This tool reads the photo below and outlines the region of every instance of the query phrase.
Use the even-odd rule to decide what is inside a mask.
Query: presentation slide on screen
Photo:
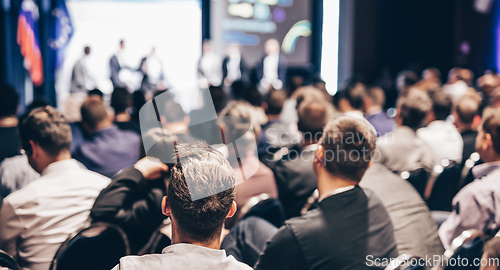
[[[260,60],[264,53],[264,45],[267,39],[275,38],[280,42],[282,51],[287,58],[289,66],[296,67],[306,67],[310,60],[311,36],[311,0],[211,0],[210,22],[211,38],[217,53],[222,56],[225,54],[225,49],[228,44],[235,43],[242,45],[242,54],[247,63],[253,66]]]
[[[58,93],[59,105],[68,96],[72,70],[77,61],[83,57],[85,45],[92,49],[86,63],[89,72],[96,82],[96,86],[105,93],[112,93],[110,74],[109,59],[119,50],[119,40],[125,40],[125,46],[121,60],[128,69],[124,74],[120,74],[121,79],[135,89],[139,88],[142,77],[141,73],[137,71],[143,58],[151,54],[152,48],[156,47],[156,53],[161,60],[166,80],[171,88],[197,80],[197,63],[201,54],[201,0],[115,0],[111,1],[93,0],[66,0],[67,7],[74,29],[74,33],[66,49],[64,63],[57,76],[56,88]],[[193,94],[183,91],[183,93],[175,93],[180,102],[187,100],[183,107],[189,111],[189,96]]]

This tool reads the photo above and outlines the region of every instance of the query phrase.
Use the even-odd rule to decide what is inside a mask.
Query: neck
[[[321,172],[318,172],[318,188],[319,196],[320,198],[326,194],[330,193],[337,189],[358,184],[359,182],[348,180],[333,176],[333,175],[328,172],[324,169],[321,169]]]
[[[112,125],[112,122],[108,120],[102,122],[97,125],[94,132],[96,132],[109,127]]]
[[[383,110],[384,109],[380,106],[376,105],[371,107],[366,110],[366,114],[369,115],[374,114]]]
[[[188,128],[188,126],[183,122],[179,122],[175,123],[168,123],[164,125],[165,128],[168,132],[173,133],[186,133]]]
[[[8,116],[6,117],[0,118],[0,127],[14,127],[18,125],[18,118],[15,116]]]
[[[464,131],[469,131],[473,130],[472,125],[473,124],[466,124],[458,123],[456,120],[455,125],[456,126],[458,131],[461,133],[466,132]]]
[[[50,164],[61,161],[71,159],[71,154],[69,150],[69,149],[61,151],[57,156],[52,157],[48,156],[46,156],[46,161],[44,165],[41,166],[44,167],[40,169],[39,173],[42,173]]]
[[[203,247],[219,250],[221,245],[221,240],[220,236],[214,237],[214,239],[207,242],[202,241],[194,240],[190,237],[179,231],[178,227],[177,227],[175,222],[172,218],[172,244],[184,243]],[[222,233],[222,228],[221,231]]]
[[[118,122],[129,122],[131,118],[130,114],[129,114],[126,112],[122,112],[115,115],[115,121]]]

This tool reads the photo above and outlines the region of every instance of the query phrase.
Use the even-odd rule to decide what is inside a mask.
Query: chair
[[[476,259],[480,259],[482,255],[485,241],[484,240],[485,237],[482,232],[472,229],[471,230],[467,230],[453,240],[451,246],[445,252],[443,257],[445,261],[440,266],[445,266],[440,268],[446,270],[465,269],[479,269],[479,265],[474,266],[472,262]],[[467,259],[470,265],[459,265],[456,263],[450,263],[453,262],[457,262],[459,257],[462,260]]]
[[[460,179],[461,174],[462,170],[459,163],[453,162],[448,162],[448,165],[444,160],[442,164],[442,171],[436,179],[432,188],[432,191],[427,201],[427,204],[430,210],[449,211],[453,210],[451,204],[454,196],[455,196]]]
[[[139,251],[138,255],[153,254],[161,254],[164,248],[171,245],[171,219],[165,219],[163,224],[160,225],[155,231],[146,245]]]
[[[13,257],[7,253],[1,250],[0,251],[0,268],[4,269],[3,268],[15,270],[19,270],[21,269]]]
[[[129,254],[130,252],[128,241],[124,232],[118,227],[114,225],[102,222],[98,222],[84,227],[71,235],[68,238],[61,246],[57,252],[52,262],[50,270],[81,270],[88,269],[101,270],[109,270],[119,263],[120,258]]]
[[[428,172],[425,169],[421,168],[411,172],[405,171],[401,172],[401,177],[409,182],[417,191],[421,196],[423,199],[429,176]]]
[[[284,210],[279,200],[272,198],[268,193],[262,193],[251,198],[242,206],[237,216],[236,223],[250,216],[256,216],[262,218],[266,220],[278,228],[282,226],[285,220]]]

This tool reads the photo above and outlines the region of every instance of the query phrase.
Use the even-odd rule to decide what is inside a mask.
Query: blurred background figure
[[[110,106],[114,109],[114,124],[118,126],[120,129],[133,131],[140,135],[140,127],[138,122],[132,120],[131,116],[128,109],[132,106],[132,97],[128,90],[124,88],[115,88],[111,96]]]
[[[125,48],[125,42],[124,40],[120,40],[119,44],[119,48],[117,52],[111,57],[110,62],[110,67],[111,77],[110,77],[113,87],[126,87],[125,83],[120,80],[120,72],[123,68],[127,68],[123,58],[123,52]]]
[[[87,46],[84,49],[84,55],[78,61],[73,68],[70,90],[71,93],[84,93],[91,89],[96,88],[96,83],[89,71],[87,61],[88,63],[88,58],[91,52],[91,48]]]
[[[223,82],[225,86],[230,86],[236,81],[242,81],[247,82],[247,67],[245,62],[241,54],[240,48],[238,44],[231,44],[227,46],[226,54],[227,54],[222,63],[222,76]]]
[[[443,87],[443,91],[451,97],[453,102],[455,103],[467,92],[468,88],[468,83],[464,79],[464,78],[470,81],[472,74],[470,74],[470,71],[467,71],[460,68],[452,68],[448,74],[448,79],[447,83]]]
[[[163,65],[161,61],[156,52],[156,48],[157,47],[153,46],[150,54],[146,57],[142,59],[139,70],[142,72],[143,76],[140,89],[145,93],[145,95],[151,94],[158,90],[165,90],[168,86],[164,73]]]
[[[257,68],[258,77],[260,84],[260,90],[262,94],[266,94],[271,88],[278,89],[282,89],[286,81],[287,71],[287,62],[285,58],[281,53],[280,43],[275,39],[268,39],[265,44],[265,55],[260,62]]]
[[[423,71],[422,72],[422,80],[418,82],[420,88],[427,89],[437,89],[441,87],[441,72],[436,68],[428,68]]]
[[[222,77],[222,64],[220,59],[214,51],[210,40],[204,40],[202,47],[202,55],[200,59],[198,65],[198,79],[206,79],[208,84],[200,87],[205,88],[212,85],[217,86],[221,85]]]
[[[17,126],[18,122],[17,113],[19,101],[19,97],[14,88],[7,85],[3,85],[0,89],[0,162],[6,158],[14,156],[19,154],[20,148],[20,143]]]
[[[387,116],[383,109],[385,104],[385,94],[382,88],[378,87],[372,87],[368,89],[368,93],[364,99],[365,107],[365,116],[368,121],[374,126],[377,132],[377,136],[381,136],[391,132],[396,128],[396,124],[393,119]]]

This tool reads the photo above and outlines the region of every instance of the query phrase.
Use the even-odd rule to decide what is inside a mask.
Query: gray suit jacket
[[[375,163],[367,170],[359,186],[372,190],[379,197],[386,208],[392,221],[396,240],[398,247],[400,253],[432,257],[432,255],[442,255],[444,250],[438,235],[437,227],[425,203],[417,192],[410,183],[393,173],[383,165]]]
[[[413,171],[422,168],[429,172],[430,172],[434,164],[434,155],[430,146],[417,136],[416,132],[410,128],[405,126],[397,127],[395,131],[378,138],[376,150],[373,157],[373,161],[383,164],[392,171],[399,173],[403,171]]]
[[[81,60],[79,60],[75,65],[73,69],[71,81],[70,92],[72,93],[87,92],[86,84],[86,71],[84,66]]]

